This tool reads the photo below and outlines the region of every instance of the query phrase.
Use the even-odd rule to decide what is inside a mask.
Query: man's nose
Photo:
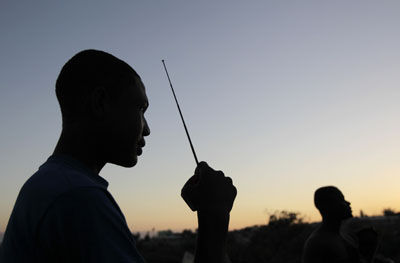
[[[147,136],[150,135],[150,129],[147,122],[145,118],[143,118],[144,124],[143,133],[142,131],[143,136]]]

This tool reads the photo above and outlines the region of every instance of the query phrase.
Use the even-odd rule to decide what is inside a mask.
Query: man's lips
[[[139,146],[137,149],[137,154],[139,157],[142,153],[143,152],[142,147]]]
[[[143,150],[142,149],[145,145],[145,141],[143,137],[138,143],[137,146],[137,154],[138,156],[142,154]]]

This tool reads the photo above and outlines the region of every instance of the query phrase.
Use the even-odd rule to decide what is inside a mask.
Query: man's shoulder
[[[76,215],[81,216],[82,214],[89,215],[95,211],[108,211],[109,214],[111,210],[119,209],[111,195],[106,191],[100,188],[92,187],[81,187],[72,189],[63,193],[53,200],[52,204],[49,206],[49,210],[53,210],[55,209],[58,211],[65,210],[65,213],[68,213],[68,210],[73,210]]]
[[[59,200],[67,199],[82,200],[86,198],[93,201],[100,199],[105,200],[108,193],[105,188],[85,174],[85,172],[68,165],[60,161],[55,161],[50,158],[42,165],[37,172],[32,175],[25,183],[21,189],[14,207],[11,221],[24,221],[24,218],[30,218],[32,227],[37,225],[50,208]],[[91,188],[96,191],[84,191]],[[81,200],[78,205],[83,204]]]
[[[304,247],[303,258],[303,262],[320,262],[323,258],[324,262],[347,262],[348,254],[343,240],[340,235],[319,229],[316,229],[310,236],[307,240]]]
[[[77,188],[84,187],[103,188],[103,186],[94,180],[93,175],[89,175],[86,171],[79,169],[57,159],[50,157],[25,183],[21,190],[22,194],[32,195],[36,198],[55,198],[58,196]]]
[[[20,253],[17,251],[30,251],[37,240],[37,235],[40,227],[46,219],[59,219],[55,212],[70,216],[67,212],[74,212],[78,215],[84,214],[89,208],[98,209],[90,214],[99,211],[113,212],[114,216],[123,217],[118,213],[118,209],[114,203],[112,198],[107,191],[105,186],[93,180],[82,170],[77,169],[62,162],[50,160],[44,163],[26,182],[20,191],[8,223],[2,246],[6,246],[12,255],[12,257]],[[65,222],[67,216],[63,220],[57,222]],[[55,230],[49,230],[48,233]]]
[[[97,213],[107,211],[108,214],[120,217],[122,213],[111,195],[107,190],[108,183],[98,175],[95,174],[73,160],[64,157],[52,156],[41,166],[37,172],[30,177],[23,187],[19,195],[31,197],[31,201],[22,201],[29,204],[33,207],[41,206],[42,216],[48,216],[55,213],[60,215],[64,214],[73,213],[80,216],[85,215],[89,216]],[[20,199],[27,199],[26,197]]]

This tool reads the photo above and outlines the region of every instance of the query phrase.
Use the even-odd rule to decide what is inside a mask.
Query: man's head
[[[56,93],[61,109],[63,124],[63,132],[71,133],[89,138],[96,149],[96,158],[106,163],[112,163],[126,167],[131,167],[135,165],[145,143],[144,136],[149,135],[150,131],[144,116],[144,112],[148,106],[148,102],[144,86],[139,76],[128,64],[106,52],[94,50],[85,50],[75,55],[63,66],[56,83]]]
[[[340,190],[333,186],[320,187],[322,188],[317,189],[314,195],[314,203],[316,207],[320,212],[323,218],[326,219],[343,220],[352,217],[352,211],[350,206],[350,202],[346,201],[343,195]]]

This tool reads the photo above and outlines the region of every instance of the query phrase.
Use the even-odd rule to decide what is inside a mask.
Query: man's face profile
[[[144,114],[148,106],[148,100],[146,95],[145,88],[139,77],[135,77],[134,84],[130,85],[122,90],[118,100],[111,106],[110,113],[110,120],[107,124],[109,133],[108,138],[104,138],[108,141],[108,148],[111,152],[110,153],[108,162],[125,167],[133,167],[137,162],[138,158],[136,158],[142,154],[142,149],[145,145],[144,137],[149,135],[150,131],[146,120]]]
[[[339,216],[340,214],[341,219],[347,219],[352,217],[352,211],[350,206],[350,202],[346,201],[342,193],[338,190],[333,196],[333,203],[336,211]]]

